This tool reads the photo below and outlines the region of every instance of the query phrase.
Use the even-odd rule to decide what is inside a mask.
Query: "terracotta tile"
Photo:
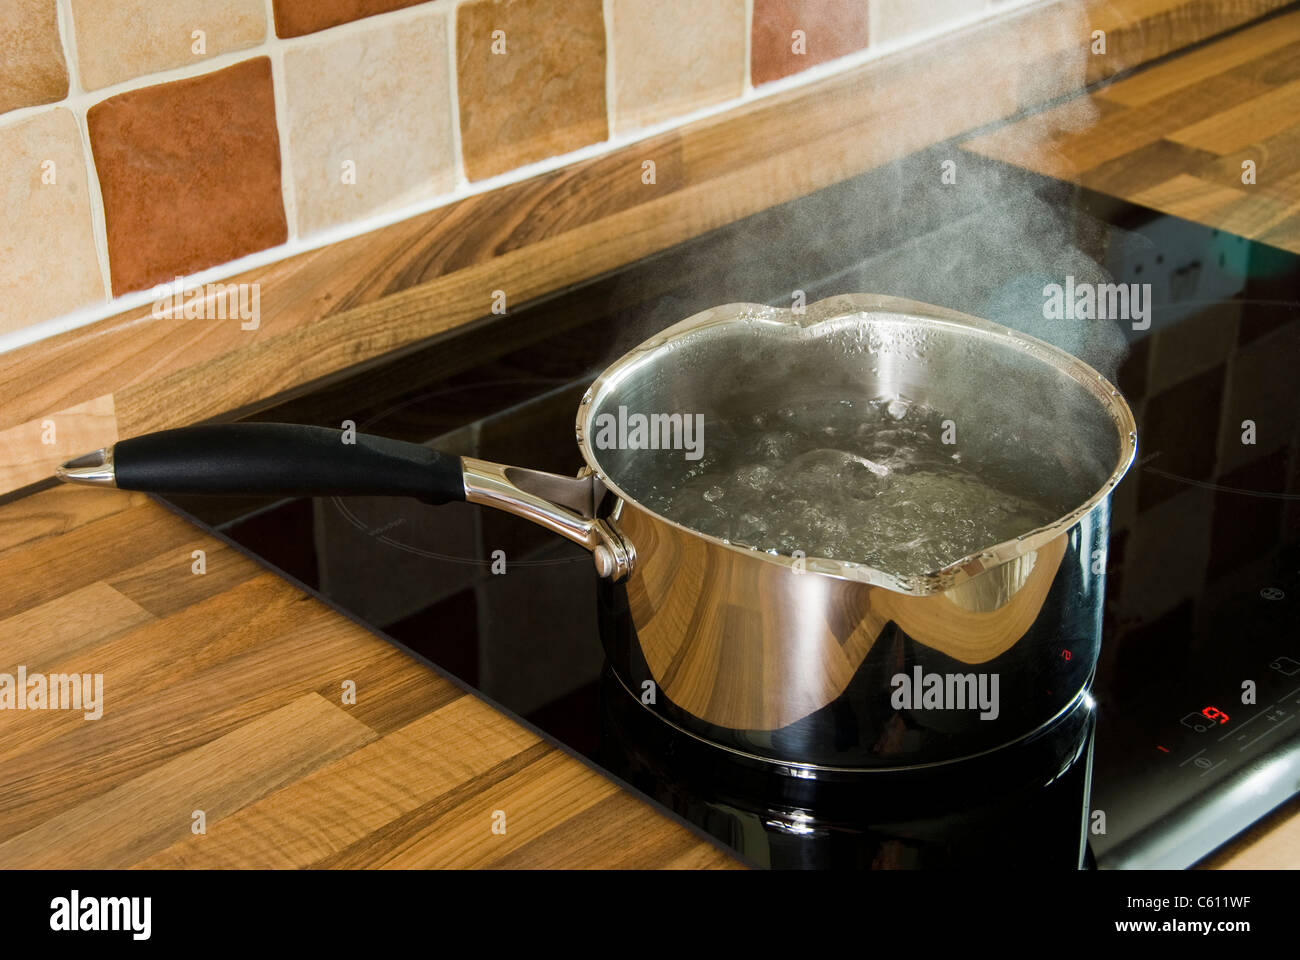
[[[0,91],[0,113],[22,107],[54,102],[66,96],[68,89],[68,75],[57,23],[57,0],[6,0],[0,10]]]
[[[751,52],[751,79],[757,85],[791,75],[814,65],[849,54],[867,46],[867,0],[754,0]],[[793,35],[796,30],[804,31],[804,53],[796,53]]]
[[[745,0],[712,0],[704,5],[695,0],[611,0],[611,29],[614,82],[613,124],[616,130],[625,130],[665,120],[703,106],[740,96],[743,92],[745,71]]]
[[[437,9],[396,25],[386,23],[284,53],[290,148],[298,229],[304,233],[371,214],[416,198],[449,191],[455,183],[448,64],[447,15]],[[349,163],[352,182],[347,182],[344,164]]]
[[[222,53],[245,49],[262,43],[267,33],[265,0],[144,0],[70,0],[81,84],[88,91],[137,77],[192,64]],[[194,52],[201,39],[194,36],[195,31],[203,31],[201,52]]]
[[[990,0],[906,0],[870,0],[870,31],[872,43],[883,43],[899,39],[909,34],[936,27],[944,23],[968,16],[991,7]]]
[[[260,56],[210,74],[130,91],[97,103],[88,113],[90,140],[103,198],[113,292],[117,294],[154,285],[285,242],[287,232],[280,183],[280,156],[269,59]]]
[[[481,179],[607,138],[605,91],[605,34],[601,0],[470,0],[457,8],[457,61],[462,147],[468,178]],[[493,31],[504,32],[505,53],[493,53]]]
[[[103,299],[105,292],[93,236],[86,167],[80,134],[73,113],[62,107],[54,107],[21,121],[0,127],[0,157],[4,158],[5,179],[0,189],[0,298],[0,332],[8,332]]]
[[[280,37],[294,37],[318,31],[344,23],[383,13],[416,5],[423,0],[273,0],[276,35]]]

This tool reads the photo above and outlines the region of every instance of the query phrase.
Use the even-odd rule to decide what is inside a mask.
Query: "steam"
[[[1114,282],[1105,265],[1128,237],[1084,212],[1066,184],[1044,189],[1042,179],[960,148],[968,133],[951,140],[954,116],[995,117],[1007,100],[1006,83],[1014,83],[1020,103],[1049,106],[1018,125],[1013,149],[1022,155],[1052,156],[1053,138],[1084,135],[1098,121],[1098,111],[1088,98],[1062,99],[1081,91],[1089,78],[1091,28],[1081,10],[1038,17],[1033,9],[1010,13],[1034,24],[1033,43],[1005,55],[1011,63],[992,77],[971,75],[981,57],[968,58],[959,35],[924,42],[943,45],[941,60],[952,50],[953,65],[940,73],[962,83],[936,87],[923,81],[902,91],[882,73],[851,93],[854,97],[885,93],[894,98],[878,133],[883,143],[937,143],[847,182],[723,228],[681,256],[665,256],[661,266],[627,278],[617,298],[644,305],[638,316],[627,315],[614,357],[654,333],[709,306],[744,300],[790,308],[799,289],[807,303],[841,293],[876,293],[910,298],[991,320],[1059,346],[1114,379],[1128,347],[1123,323],[1092,319],[1046,319],[1043,288],[1073,277],[1075,284],[1099,285]],[[942,182],[945,164],[955,173],[955,182]],[[935,8],[935,23],[943,4],[922,0]]]
[[[991,320],[1056,345],[1113,379],[1127,351],[1127,339],[1116,323],[1092,319],[1050,320],[1044,316],[1044,287],[1073,276],[1076,284],[1105,284],[1113,279],[1094,254],[1071,242],[1078,229],[1095,226],[1090,217],[1034,195],[1003,186],[994,178],[979,185],[984,197],[981,209],[867,261],[838,280],[845,288],[902,296]]]

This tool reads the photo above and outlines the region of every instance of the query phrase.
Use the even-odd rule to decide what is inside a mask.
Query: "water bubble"
[[[901,398],[895,398],[887,403],[885,407],[885,412],[892,420],[899,421],[905,419],[911,408],[911,404],[907,401]]]

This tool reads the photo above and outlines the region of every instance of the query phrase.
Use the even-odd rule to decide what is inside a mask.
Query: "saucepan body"
[[[885,769],[966,759],[1034,735],[1085,697],[1099,655],[1111,491],[1132,462],[1137,443],[1132,413],[1116,389],[1096,371],[1061,350],[1000,326],[935,307],[886,297],[844,296],[816,303],[801,313],[751,305],[721,306],[668,329],[606,370],[582,399],[577,434],[589,468],[608,492],[605,513],[636,554],[631,575],[602,592],[602,625],[608,659],[632,697],[686,732],[736,751],[784,764],[851,769]],[[1053,520],[920,575],[901,577],[866,565],[809,555],[776,555],[732,537],[704,536],[642,503],[683,474],[682,451],[598,443],[601,425],[628,420],[633,413],[699,419],[709,448],[709,424],[722,430],[774,408],[816,424],[816,411],[892,400],[936,410],[955,437],[954,447],[1020,494],[1054,506]]]

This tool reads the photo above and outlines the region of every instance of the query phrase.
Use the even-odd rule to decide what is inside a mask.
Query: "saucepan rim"
[[[1056,520],[1017,537],[977,551],[921,576],[899,577],[866,564],[812,556],[801,558],[802,571],[882,587],[905,595],[924,596],[939,593],[1036,550],[1059,537],[1099,506],[1123,477],[1136,457],[1137,431],[1132,411],[1116,387],[1099,372],[1065,350],[1013,329],[974,316],[904,298],[867,294],[846,294],[825,299],[806,307],[802,313],[761,304],[731,303],[708,309],[672,325],[628,352],[603,371],[588,387],[579,405],[575,421],[576,439],[586,464],[606,488],[627,504],[667,525],[743,556],[793,569],[797,559],[709,535],[651,510],[621,487],[602,466],[588,440],[592,434],[591,421],[603,399],[637,369],[660,358],[668,346],[709,327],[766,324],[803,328],[811,334],[820,326],[866,313],[882,314],[894,320],[937,326],[953,326],[1001,341],[1001,345],[1029,355],[1063,373],[1091,393],[1109,415],[1119,435],[1120,456],[1109,476],[1088,499]]]

